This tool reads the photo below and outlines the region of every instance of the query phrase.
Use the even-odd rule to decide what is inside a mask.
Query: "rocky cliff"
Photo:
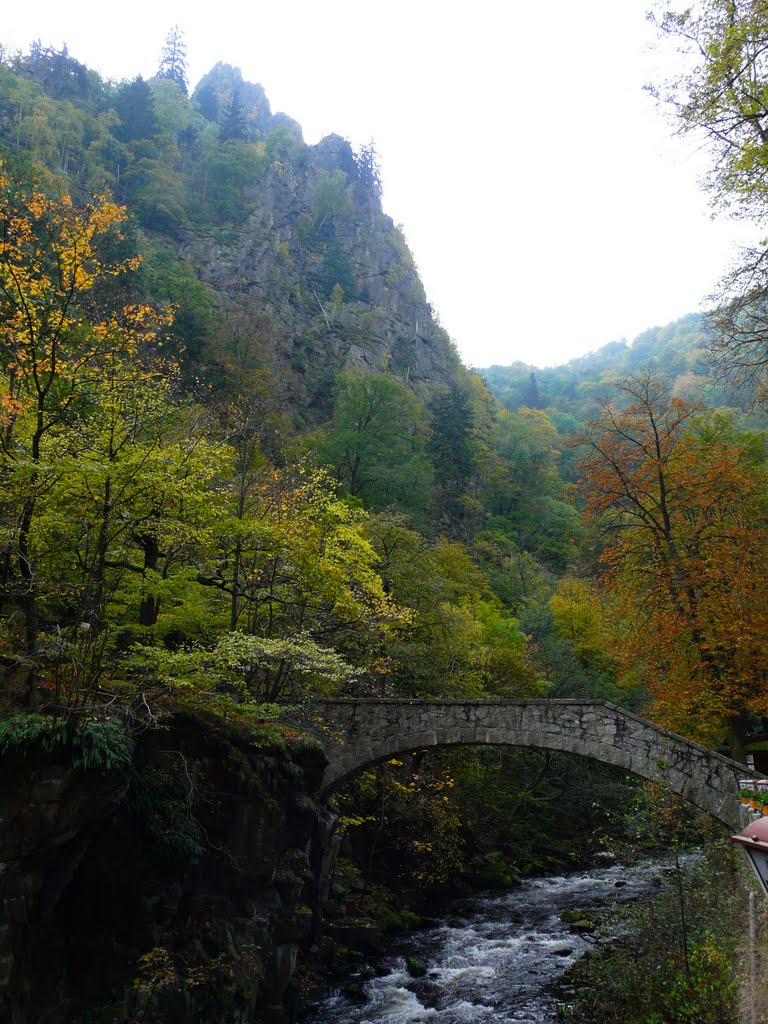
[[[37,46],[28,54],[0,60],[0,159],[23,181],[35,167],[54,175],[53,189],[67,188],[81,204],[106,190],[127,207],[136,230],[124,254],[143,253],[144,269],[134,277],[132,298],[178,307],[176,337],[197,377],[224,360],[235,372],[266,371],[295,425],[318,423],[328,411],[329,390],[339,371],[354,369],[394,375],[426,399],[456,378],[460,363],[451,343],[433,315],[402,232],[382,210],[378,161],[372,145],[355,152],[347,141],[333,135],[312,146],[305,145],[300,126],[286,114],[273,113],[263,86],[244,81],[239,69],[219,62],[200,82],[190,98],[167,76],[116,84],[104,82],[67,53]]]
[[[347,370],[392,374],[424,399],[451,382],[460,363],[454,349],[426,301],[417,270],[402,234],[382,211],[376,180],[371,177],[371,170],[344,139],[330,135],[314,147],[293,148],[271,162],[261,179],[250,188],[247,216],[238,227],[188,233],[181,247],[183,257],[215,294],[226,346],[242,352],[244,344],[268,368],[290,407],[310,423],[327,414],[330,389],[338,373]]]
[[[325,762],[321,750],[294,734],[286,740],[267,733],[259,746],[253,738],[179,717],[168,730],[145,733],[138,742],[133,765],[128,773],[74,770],[62,750],[4,758],[0,819],[0,1019],[19,1024],[63,1024],[79,1018],[114,1022],[131,1019],[189,1021],[273,1022],[285,1020],[298,947],[313,934],[334,819],[314,799]]]

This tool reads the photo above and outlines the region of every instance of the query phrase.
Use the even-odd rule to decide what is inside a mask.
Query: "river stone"
[[[442,987],[434,982],[425,979],[413,985],[412,989],[425,1009],[437,1009],[440,1003],[443,992]]]
[[[427,973],[427,969],[417,957],[408,957],[406,961],[407,970],[410,976],[414,978],[421,978]]]
[[[596,925],[590,920],[581,920],[570,925],[570,931],[575,934],[592,934],[596,929]]]
[[[363,950],[377,950],[381,947],[382,937],[381,929],[371,921],[360,920],[358,921],[338,921],[330,923],[327,928],[327,932],[333,940],[352,949]]]
[[[352,1002],[362,1004],[368,1002],[369,998],[364,989],[362,981],[356,980],[351,980],[342,986],[341,991]]]

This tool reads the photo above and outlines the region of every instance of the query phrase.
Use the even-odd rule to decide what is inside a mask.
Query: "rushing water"
[[[586,910],[637,898],[658,871],[658,864],[631,868],[617,866],[566,875],[528,880],[512,892],[474,895],[457,901],[446,908],[444,921],[439,927],[411,934],[394,942],[390,955],[381,961],[381,975],[364,982],[362,1000],[340,993],[326,999],[309,1019],[309,1024],[519,1024],[555,1024],[558,998],[551,986],[590,944],[589,938],[576,935],[559,918],[566,909]],[[426,968],[425,977],[411,978],[406,967],[407,957],[416,957]]]

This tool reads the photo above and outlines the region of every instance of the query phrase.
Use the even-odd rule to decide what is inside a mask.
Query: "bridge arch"
[[[442,746],[487,744],[525,747],[574,753],[616,766],[664,786],[733,829],[740,827],[738,781],[746,772],[745,766],[658,726],[622,708],[604,701],[552,700],[436,700],[332,699],[308,701],[305,710],[312,724],[320,729],[329,760],[322,783],[322,795],[328,795],[367,767],[413,750]]]

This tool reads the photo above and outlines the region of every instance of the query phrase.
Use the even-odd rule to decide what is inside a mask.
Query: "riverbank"
[[[567,970],[563,983],[574,994],[569,1019],[578,1024],[733,1024],[737,1021],[752,1024],[765,1018],[751,1012],[766,984],[761,972],[756,974],[754,987],[750,980],[750,963],[744,940],[748,933],[748,911],[751,879],[742,855],[724,839],[707,846],[695,856],[673,856],[664,885],[621,913],[604,916],[596,934],[601,943]],[[755,931],[755,970],[763,956],[757,953],[765,939]],[[764,904],[758,914],[765,920]]]
[[[696,853],[671,854],[664,860],[527,879],[512,891],[467,895],[447,901],[427,927],[385,937],[383,944],[354,956],[344,977],[337,977],[326,997],[305,1008],[302,1024],[393,1024],[449,1021],[453,1024],[550,1024],[563,1020],[586,1024],[764,1024],[768,1007],[768,959],[765,948],[766,903],[757,901],[754,955],[749,950],[747,909],[752,881],[740,854],[723,839]]]
[[[643,864],[631,869],[615,866],[525,880],[512,891],[468,895],[447,902],[429,927],[391,938],[384,953],[373,953],[362,960],[329,996],[303,1014],[306,1024],[360,1024],[364,1020],[377,1024],[442,1019],[460,1024],[510,1024],[555,1024],[563,997],[554,985],[563,972],[592,946],[592,919],[608,907],[628,906],[654,887],[660,873],[657,864]]]

